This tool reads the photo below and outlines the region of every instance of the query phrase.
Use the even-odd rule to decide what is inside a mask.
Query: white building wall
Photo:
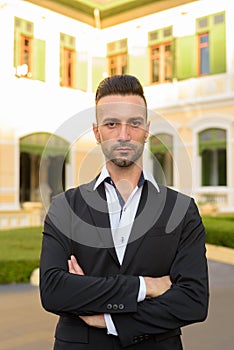
[[[129,55],[134,54],[138,48],[147,48],[148,42],[148,32],[161,28],[173,25],[174,29],[174,35],[179,36],[195,34],[195,18],[226,10],[227,37],[227,73],[208,77],[145,87],[145,91],[149,109],[158,112],[166,114],[181,107],[184,111],[192,107],[202,110],[212,103],[219,105],[220,102],[230,104],[233,97],[234,75],[234,43],[233,39],[234,25],[233,17],[234,11],[234,0],[208,0],[196,1],[189,4],[140,18],[105,29],[101,31],[79,22],[29,3],[25,1],[15,0],[0,1],[0,51],[5,53],[0,55],[0,90],[2,95],[0,107],[0,126],[1,130],[13,129],[15,136],[15,164],[16,168],[19,161],[17,157],[19,138],[33,132],[49,132],[54,133],[61,131],[61,126],[66,124],[68,120],[78,113],[78,117],[83,123],[81,127],[83,133],[90,131],[94,110],[89,111],[90,107],[94,105],[94,95],[90,90],[91,84],[92,56],[106,57],[106,43],[128,37]],[[35,37],[46,41],[46,82],[16,78],[13,62],[14,56],[14,20],[15,16],[34,22],[34,31]],[[76,37],[77,51],[90,58],[88,93],[59,87],[59,79],[60,31]],[[197,126],[191,122],[190,126],[193,132],[193,138],[188,146],[193,148],[192,165],[191,172],[196,174],[193,178],[191,187],[194,194],[202,190],[199,183],[199,160],[196,153],[196,139],[200,124],[199,119]],[[203,125],[224,125],[228,132],[228,164],[233,164],[232,146],[234,142],[231,136],[231,126],[233,122],[233,115],[229,115],[227,124],[222,114],[216,118],[217,122],[209,124],[210,118],[201,114]],[[176,122],[173,126],[175,157],[178,168],[174,170],[174,186],[180,190],[183,182],[180,178],[179,170],[180,142],[177,132],[181,125]],[[67,167],[67,187],[71,187],[75,181],[72,156],[72,161]],[[156,120],[152,124],[151,133],[166,132],[170,129],[167,124],[158,124]],[[233,167],[229,167],[227,192],[232,191]],[[152,169],[152,162],[150,158],[150,152],[146,151],[147,155],[145,160],[147,167]],[[74,128],[72,135],[66,134],[68,141],[74,142]],[[16,178],[14,192],[19,191],[19,182]],[[215,93],[220,86],[224,86],[222,93]],[[233,208],[234,204],[229,197],[229,208]],[[197,94],[198,89],[203,89],[204,95]],[[183,91],[187,91],[186,98],[181,98]],[[17,208],[19,204],[15,203],[13,207]]]

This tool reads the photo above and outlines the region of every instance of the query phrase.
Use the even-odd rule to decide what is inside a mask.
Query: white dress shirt
[[[107,201],[110,221],[111,229],[115,250],[120,264],[122,264],[127,244],[132,227],[135,218],[141,195],[144,181],[146,180],[151,182],[159,192],[159,188],[155,180],[152,175],[143,170],[142,175],[137,186],[134,188],[126,202],[124,201],[113,182],[106,167],[104,166],[100,175],[95,183],[94,190],[103,182],[104,182]],[[110,314],[104,314],[108,334],[118,335]],[[144,301],[146,294],[146,288],[144,278],[139,275],[140,285],[137,302]]]

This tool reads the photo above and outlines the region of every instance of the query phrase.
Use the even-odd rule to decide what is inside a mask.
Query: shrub
[[[230,248],[234,248],[234,216],[217,216],[215,217],[205,216],[202,218],[203,222],[206,229],[206,242],[210,244],[228,247]]]
[[[41,247],[42,231],[42,227],[33,227],[31,228],[24,228],[0,231],[0,245],[1,249],[0,262],[0,284],[17,283],[27,283],[30,281],[30,277],[34,269],[39,267],[39,260]],[[206,229],[206,243],[233,248],[234,248],[234,216],[202,216],[203,222]]]
[[[1,248],[0,263],[0,284],[17,283],[27,283],[30,281],[30,277],[32,273],[35,268],[39,267],[39,260],[41,247],[42,231],[41,227],[29,227],[25,228],[21,228],[17,229],[5,230],[0,231],[0,244]]]
[[[32,261],[22,260],[20,261],[0,261],[0,284],[21,283],[27,283],[30,281],[30,277],[34,269],[38,267],[39,265],[39,260]]]

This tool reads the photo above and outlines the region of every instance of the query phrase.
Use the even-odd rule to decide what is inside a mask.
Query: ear
[[[98,124],[93,123],[93,132],[97,142],[100,143],[101,141],[99,129],[97,125]]]
[[[145,133],[145,141],[146,141],[149,135],[149,133],[150,121],[149,121],[146,126]]]

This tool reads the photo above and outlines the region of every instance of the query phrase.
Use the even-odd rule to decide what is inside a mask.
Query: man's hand
[[[161,295],[167,291],[168,290],[169,290],[172,284],[170,278],[170,276],[165,276],[161,277],[154,278],[150,277],[144,277],[144,278],[146,285],[146,297],[148,298],[157,297]]]
[[[105,322],[104,315],[93,315],[91,316],[79,316],[86,324],[92,327],[101,328],[106,328],[106,324]],[[75,256],[72,255],[70,260],[68,260],[69,273],[81,275],[84,275],[84,273],[82,269],[78,263],[75,257]]]
[[[73,274],[84,275],[84,273],[82,269],[79,265],[74,255],[71,255],[71,259],[69,260],[68,261],[69,272]]]
[[[105,322],[104,315],[102,314],[100,315],[84,316],[79,316],[86,324],[92,327],[101,328],[106,328],[106,324]]]

